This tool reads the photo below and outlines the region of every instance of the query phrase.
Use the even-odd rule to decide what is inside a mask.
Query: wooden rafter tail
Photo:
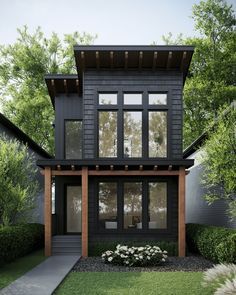
[[[76,84],[77,94],[80,95],[79,88],[79,81],[80,80],[76,79]]]
[[[114,66],[114,53],[112,50],[110,53],[110,66],[112,70]]]
[[[68,90],[67,81],[65,78],[63,82],[64,86],[64,89],[67,96],[68,96]]]
[[[84,51],[81,51],[81,67],[83,71],[85,68],[85,55]]]
[[[128,171],[128,165],[125,165],[125,171]]]
[[[96,171],[99,171],[99,165],[96,165]]]
[[[55,80],[53,79],[51,79],[51,84],[54,97],[56,97],[57,93],[55,84]]]
[[[61,171],[61,165],[57,165],[57,170],[60,171]]]
[[[187,53],[188,52],[184,51],[182,57],[181,64],[180,68],[182,72],[184,67],[184,66],[187,55]]]
[[[153,67],[152,65],[153,72],[156,68],[157,64],[157,59],[158,53],[156,50],[153,54]]]
[[[99,51],[96,51],[96,68],[99,69],[100,67],[100,62],[99,55]]]
[[[143,69],[142,68],[143,62],[143,53],[141,50],[139,53],[139,70]]]
[[[74,171],[75,171],[75,166],[73,165],[71,165],[71,170]]]
[[[171,171],[172,169],[172,165],[169,165],[168,167],[168,171]]]
[[[168,55],[167,64],[167,69],[169,69],[171,67],[172,57],[173,54],[172,51],[169,51]]]
[[[110,165],[110,170],[113,171],[114,170],[114,166],[112,165]]]
[[[144,170],[143,169],[143,165],[140,165],[139,168],[140,171]]]
[[[128,51],[125,51],[125,66],[124,67],[126,71],[128,67]]]
[[[153,170],[156,171],[158,170],[158,165],[154,165],[154,166]]]

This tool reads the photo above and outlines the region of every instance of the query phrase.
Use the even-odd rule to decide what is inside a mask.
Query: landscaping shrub
[[[116,241],[103,242],[99,242],[92,244],[89,245],[89,256],[100,256],[105,252],[109,250],[115,251],[117,245],[120,244],[124,244],[130,247],[134,246],[139,247],[146,246],[144,245],[157,246],[161,248],[161,249],[165,249],[168,253],[169,256],[177,256],[178,254],[178,247],[176,242],[164,241],[153,241],[155,240],[149,241],[128,241],[114,240]]]
[[[187,243],[190,251],[199,253],[206,258],[211,260],[214,262],[219,262],[236,263],[236,230],[220,227],[211,226],[198,224],[187,224],[186,229],[187,239]]]
[[[102,258],[105,263],[109,263],[117,265],[134,266],[152,266],[157,265],[166,261],[167,257],[167,251],[163,251],[159,248],[160,247],[147,245],[143,247],[129,247],[125,245],[117,245],[115,251],[108,250],[102,254]]]
[[[33,224],[23,224],[19,225],[0,228],[0,265],[6,262],[10,262],[17,258],[25,255],[39,248],[43,247],[44,241],[44,226],[41,224],[31,223]]]

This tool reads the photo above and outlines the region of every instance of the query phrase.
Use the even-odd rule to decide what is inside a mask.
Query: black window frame
[[[82,119],[64,119],[64,139],[63,146],[64,144],[64,149],[63,153],[65,161],[66,160],[76,160],[79,158],[69,158],[71,159],[66,158],[66,123],[69,122],[81,122],[82,126],[82,130],[81,147],[81,158],[78,159],[83,159],[84,148],[83,147],[83,140],[84,128],[83,130],[84,126],[83,121]]]
[[[100,177],[95,180],[95,219],[96,223],[95,228],[95,232],[98,233],[131,234],[133,233],[138,234],[149,234],[153,233],[160,234],[172,234],[172,215],[173,209],[171,199],[171,180],[167,177],[130,177],[115,177],[111,178],[107,177]],[[149,187],[148,182],[167,182],[167,227],[163,229],[149,229],[148,226],[149,202]],[[105,229],[99,227],[99,182],[108,182],[117,183],[117,229]],[[142,182],[142,229],[132,228],[124,229],[124,183],[128,183],[131,182]]]
[[[132,159],[133,160],[159,160],[168,159],[172,157],[171,144],[172,133],[171,127],[172,107],[171,100],[172,94],[172,90],[170,87],[158,86],[141,87],[139,86],[109,86],[103,87],[96,87],[96,106],[95,119],[94,121],[96,133],[94,138],[95,154],[95,158],[101,160],[113,159],[122,160]],[[124,156],[124,127],[123,112],[126,111],[142,111],[142,157],[126,158]],[[148,112],[150,111],[165,111],[167,114],[167,150],[166,157],[149,157],[149,139]],[[99,157],[99,122],[98,118],[99,116],[98,112],[103,110],[104,111],[117,111],[117,157]],[[142,93],[142,104],[138,105],[123,105],[123,93]],[[167,103],[163,105],[149,105],[148,96],[149,93],[167,93]],[[99,105],[99,93],[117,93],[117,105]]]

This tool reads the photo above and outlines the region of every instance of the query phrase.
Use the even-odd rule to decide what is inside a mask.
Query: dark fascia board
[[[50,159],[53,157],[41,147],[27,135],[2,114],[0,112],[0,123],[3,125],[12,132],[14,133],[17,139],[25,144],[26,144],[33,150],[45,158]]]
[[[97,166],[95,165],[104,166],[108,166],[113,165],[114,167],[117,166],[126,166],[124,165],[133,166],[137,166],[141,165],[146,166],[152,166],[157,165],[158,167],[171,165],[174,167],[184,166],[188,168],[194,165],[194,160],[190,159],[172,160],[162,159],[164,160],[154,160],[156,159],[144,160],[140,159],[140,160],[135,159],[125,160],[110,159],[88,160],[83,159],[81,160],[74,160],[56,159],[52,159],[50,160],[39,160],[37,161],[37,165],[43,168],[48,166],[49,167],[56,167],[57,165],[70,167],[71,165],[78,166]]]
[[[183,153],[183,158],[185,159],[189,157],[190,156],[203,145],[205,141],[208,137],[208,133],[206,132],[205,132],[202,134],[185,149]]]
[[[78,80],[78,75],[74,74],[67,75],[63,74],[48,74],[46,75],[45,76],[45,80],[50,98],[54,109],[55,109],[55,96],[60,93],[58,93],[56,88],[63,89],[64,87],[63,82],[64,84],[64,80],[69,81],[76,83],[76,80]],[[71,87],[71,83],[68,83],[68,92],[69,92],[73,93],[75,89],[73,88],[75,87]],[[51,82],[52,82],[53,79],[55,84],[55,88],[54,90]],[[64,90],[63,93],[65,92]]]
[[[195,46],[183,45],[75,45],[74,47],[74,51],[194,51]]]

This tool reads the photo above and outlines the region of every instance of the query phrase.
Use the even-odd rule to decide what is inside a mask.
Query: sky
[[[7,44],[15,42],[17,35],[17,29],[25,25],[29,26],[30,33],[34,31],[36,27],[40,26],[47,37],[54,31],[62,37],[64,33],[71,33],[75,31],[91,33],[98,36],[94,43],[98,45],[127,45],[148,45],[154,42],[157,44],[163,44],[162,37],[170,32],[175,36],[181,32],[185,36],[197,36],[191,16],[191,11],[193,3],[199,3],[199,0],[0,0],[0,44]],[[228,4],[232,4],[236,12],[236,0],[227,0]]]

